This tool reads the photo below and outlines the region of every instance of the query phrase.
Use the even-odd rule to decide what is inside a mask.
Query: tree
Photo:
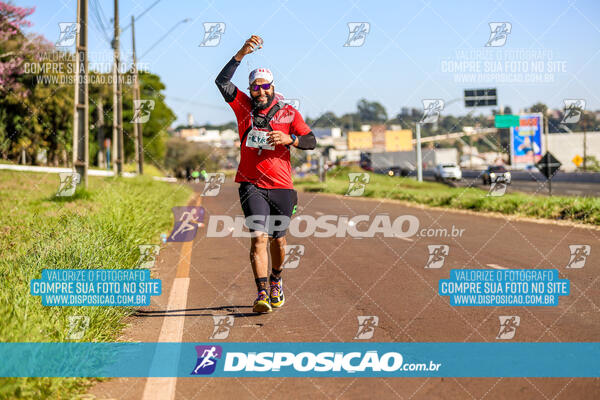
[[[35,8],[25,8],[16,6],[0,1],[0,92],[5,96],[8,92],[15,91],[22,94],[22,86],[19,81],[19,75],[23,73],[23,64],[25,60],[24,54],[31,53],[35,49],[35,45],[28,42],[22,32],[23,27],[31,26],[31,22],[25,19],[34,12]]]
[[[18,159],[23,152],[27,159],[35,161],[35,156],[39,150],[44,149],[48,151],[49,160],[57,162],[58,158],[66,162],[66,152],[70,149],[71,143],[73,85],[58,84],[68,71],[65,67],[64,53],[57,51],[53,45],[42,37],[37,35],[23,35],[21,28],[32,25],[25,18],[33,13],[33,8],[27,9],[0,2],[0,69],[0,107],[3,111],[0,115],[0,150],[4,159],[11,158]],[[40,67],[49,64],[53,67],[47,70]]]
[[[530,112],[534,113],[538,113],[536,112],[542,113],[545,117],[548,108],[546,105],[540,102],[539,102],[530,107]]]
[[[340,122],[337,116],[333,112],[329,111],[324,113],[316,119],[312,121],[307,120],[307,123],[312,127],[326,127],[339,126]]]
[[[0,156],[4,159],[18,160],[21,154],[25,153],[27,161],[35,162],[37,151],[46,150],[51,164],[68,164],[71,159],[68,155],[72,148],[74,80],[75,54],[61,51],[41,36],[33,34],[25,35],[21,28],[32,25],[25,19],[34,12],[34,8],[21,8],[0,1]],[[148,122],[143,125],[144,150],[148,162],[163,163],[168,128],[175,118],[175,113],[166,105],[164,93],[165,86],[156,74],[140,72],[141,98],[155,101],[155,105]],[[112,74],[90,71],[89,91],[90,107],[90,159],[95,161],[98,148],[98,103],[102,100],[104,112],[105,134],[111,137],[113,113],[112,84]],[[133,114],[132,87],[133,80],[130,72],[123,74],[123,116],[125,153],[126,159],[133,159],[134,151],[132,118]]]
[[[224,161],[225,157],[222,151],[200,143],[189,142],[184,139],[176,138],[170,138],[166,144],[165,167],[179,177],[185,177],[193,170],[203,170],[213,171],[219,169]]]
[[[361,122],[382,123],[387,122],[387,113],[384,107],[378,102],[370,102],[365,99],[361,99],[357,104],[357,113],[359,117]]]

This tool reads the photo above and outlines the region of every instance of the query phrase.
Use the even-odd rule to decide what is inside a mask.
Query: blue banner
[[[32,279],[30,283],[30,295],[41,296],[43,306],[150,306],[152,296],[160,295],[162,291],[161,279],[151,279],[149,270],[145,269],[43,269],[41,279]]]
[[[380,342],[348,343],[213,343],[0,343],[0,376],[7,377],[262,377],[600,377],[600,343],[384,343]]]
[[[566,279],[560,279],[558,269],[505,269],[501,270],[479,269],[451,269],[449,279],[441,279],[438,284],[439,296],[450,296],[450,305],[455,306],[557,306],[559,302],[559,296],[565,296],[570,294],[570,281]]]

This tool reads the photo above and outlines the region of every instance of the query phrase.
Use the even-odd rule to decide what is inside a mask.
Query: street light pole
[[[417,121],[416,126],[416,155],[417,161],[416,159],[417,165],[417,180],[420,182],[424,181],[423,180],[422,162],[421,143],[421,123]]]
[[[545,115],[543,115],[543,121],[545,122],[544,126],[545,134],[545,146],[546,154],[549,154],[549,118]],[[552,196],[552,179],[550,172],[550,157],[548,157],[548,160],[546,164],[546,174],[548,177],[548,182],[549,196]]]

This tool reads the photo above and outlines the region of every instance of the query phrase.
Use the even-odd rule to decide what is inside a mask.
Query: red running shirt
[[[266,189],[293,189],[291,174],[290,151],[285,145],[276,145],[273,150],[263,149],[259,152],[258,148],[246,146],[247,134],[240,146],[240,161],[234,182],[249,182]],[[312,131],[304,121],[301,115],[293,106],[285,104],[270,121],[270,125],[274,131],[280,131],[287,134],[294,134],[299,137]],[[252,130],[252,109],[250,97],[238,89],[235,98],[229,103],[236,116],[240,141],[246,132]],[[260,114],[267,114],[270,108],[277,103],[275,99],[267,109],[259,111]]]

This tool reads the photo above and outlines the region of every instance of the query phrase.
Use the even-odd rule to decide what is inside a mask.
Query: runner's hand
[[[240,61],[244,56],[253,52],[257,47],[262,49],[262,45],[263,39],[256,35],[252,35],[244,44],[240,50],[239,50],[235,56],[236,60]]]
[[[274,145],[289,145],[293,143],[291,136],[280,131],[270,131],[272,132],[268,132],[268,138],[267,140],[269,144]]]

